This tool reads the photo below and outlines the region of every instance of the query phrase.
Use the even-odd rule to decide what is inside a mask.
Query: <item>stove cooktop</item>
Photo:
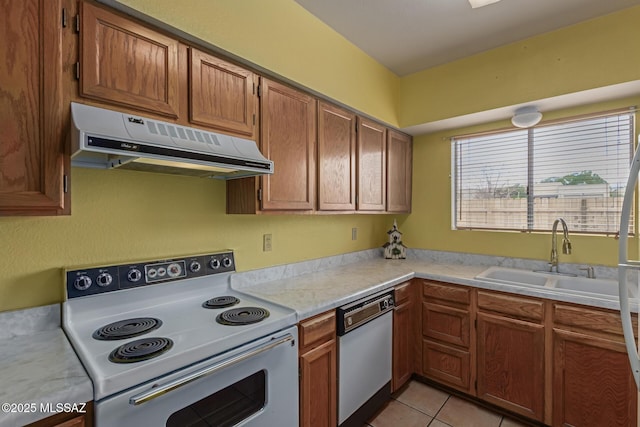
[[[121,287],[110,292],[93,292],[85,296],[72,296],[63,303],[63,327],[94,384],[94,400],[99,400],[118,392],[154,379],[176,370],[225,352],[295,324],[295,312],[288,308],[235,291],[229,287],[230,270],[219,273],[196,276],[132,287]],[[203,307],[206,302],[218,300],[233,301],[233,306],[217,308]],[[250,321],[235,325],[221,324],[217,319],[220,315]],[[85,270],[73,270],[72,279],[80,277]],[[93,275],[102,274],[98,268]],[[146,360],[147,352],[153,356]],[[260,312],[261,320],[255,317]],[[68,270],[67,281],[69,287],[69,274]]]

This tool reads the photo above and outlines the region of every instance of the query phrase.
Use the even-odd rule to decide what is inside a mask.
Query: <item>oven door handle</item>
[[[162,395],[192,382],[201,378],[215,373],[221,370],[246,360],[259,354],[272,349],[284,343],[295,340],[291,333],[279,339],[271,341],[265,344],[211,366],[206,367],[183,377],[174,380],[163,385],[155,387],[150,390],[134,396],[129,399],[129,403],[136,406],[145,403]]]

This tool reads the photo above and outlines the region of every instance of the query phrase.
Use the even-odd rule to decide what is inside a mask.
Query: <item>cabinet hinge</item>
[[[256,116],[257,115],[253,114],[253,123],[254,127],[256,123]]]
[[[260,189],[262,188],[258,189],[257,195],[258,201],[262,201],[262,189]]]
[[[75,74],[76,80],[80,80],[80,63],[78,60],[75,65]]]
[[[477,383],[477,380],[475,380],[474,384],[474,388],[476,391],[478,387]]]
[[[358,204],[359,200],[358,195],[356,195],[355,198],[355,203]]]
[[[66,8],[62,8],[62,18],[61,23],[63,28],[65,28],[67,27],[68,19],[67,12]]]
[[[474,328],[477,329],[478,323],[477,324],[477,319],[474,319]]]
[[[260,97],[261,97],[261,85],[258,85],[256,90],[257,92],[257,96]]]
[[[80,16],[78,13],[75,18],[75,31],[76,33],[80,33]]]
[[[68,175],[64,174],[63,177],[63,191],[64,193],[68,193]]]

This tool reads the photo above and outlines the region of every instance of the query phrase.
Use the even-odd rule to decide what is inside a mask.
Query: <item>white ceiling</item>
[[[640,0],[505,0],[473,10],[467,0],[294,0],[306,9],[397,75],[402,76],[517,41],[640,4]]]

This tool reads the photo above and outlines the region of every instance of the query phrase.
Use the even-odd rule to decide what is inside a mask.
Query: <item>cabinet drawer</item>
[[[302,322],[299,325],[300,353],[302,353],[310,347],[319,345],[334,338],[335,338],[336,326],[335,311],[331,311],[316,316]]]
[[[469,347],[470,339],[470,315],[468,311],[446,306],[424,302],[422,314],[422,327],[423,335],[437,340],[467,348]]]
[[[395,287],[394,291],[395,305],[398,306],[406,302],[408,302],[411,298],[412,282],[407,282],[402,284]]]
[[[446,346],[429,340],[423,340],[423,372],[425,376],[462,390],[468,392],[470,383],[470,352]]]
[[[471,289],[449,284],[427,281],[423,281],[423,293],[424,297],[431,298],[469,305],[471,298]]]
[[[491,311],[507,315],[512,317],[540,321],[544,319],[544,302],[530,298],[478,291],[478,309],[486,311]]]
[[[563,325],[569,327],[569,329],[577,329],[596,332],[606,334],[612,334],[618,336],[622,339],[623,334],[620,313],[610,310],[604,310],[564,304],[558,303],[554,303],[553,316],[554,325]],[[637,331],[637,315],[633,314],[634,331]],[[616,338],[612,336],[609,338]]]

